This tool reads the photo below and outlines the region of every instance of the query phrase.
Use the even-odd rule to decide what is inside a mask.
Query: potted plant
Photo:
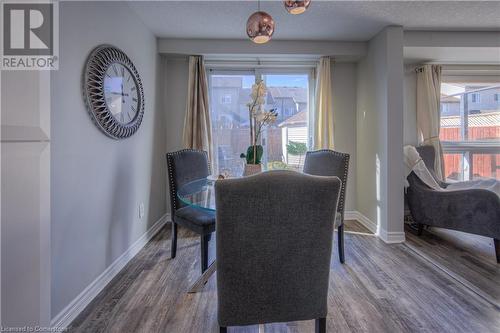
[[[247,105],[249,109],[250,129],[250,140],[251,144],[248,148],[246,152],[241,154],[240,157],[246,159],[246,163],[244,172],[244,176],[254,174],[262,171],[262,167],[261,163],[263,152],[263,147],[259,144],[262,131],[264,127],[276,121],[277,115],[276,109],[272,109],[268,111],[263,111],[263,106],[265,103],[266,87],[264,82],[261,80],[252,86],[252,92],[250,96],[252,100]]]

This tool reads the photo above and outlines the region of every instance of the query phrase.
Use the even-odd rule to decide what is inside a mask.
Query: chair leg
[[[500,263],[500,240],[498,239],[494,239],[494,244],[496,257],[497,263]]]
[[[227,327],[220,326],[220,333],[227,333]]]
[[[175,258],[176,254],[177,246],[177,225],[176,223],[172,221],[172,229],[171,248],[171,257],[172,259]]]
[[[201,265],[201,273],[204,273],[205,271],[208,267],[208,249],[210,234],[206,235],[201,235],[200,239],[201,239]]]
[[[424,227],[424,225],[419,223],[418,226],[417,235],[420,236],[422,235]]]
[[[326,318],[319,318],[315,320],[315,333],[326,333]]]
[[[343,224],[338,227],[338,243],[339,257],[340,261],[342,264],[345,263],[344,244],[344,224]]]

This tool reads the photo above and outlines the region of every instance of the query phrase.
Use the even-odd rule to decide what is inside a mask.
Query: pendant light
[[[311,0],[284,0],[283,2],[286,9],[290,14],[292,14],[296,15],[301,14],[305,12],[309,6],[311,2]]]
[[[266,12],[260,11],[260,0],[258,2],[258,11],[254,13],[248,18],[246,26],[247,35],[254,43],[261,44],[268,42],[271,38],[274,32],[275,24],[273,18],[268,14]]]

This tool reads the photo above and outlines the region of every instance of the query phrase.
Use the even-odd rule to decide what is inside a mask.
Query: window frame
[[[218,63],[214,65],[206,64],[206,73],[208,84],[209,104],[211,109],[213,100],[211,95],[212,79],[212,75],[255,75],[255,81],[263,78],[264,75],[308,75],[309,82],[308,83],[308,122],[307,126],[308,134],[308,139],[307,146],[309,151],[312,147],[313,141],[314,119],[314,114],[316,78],[316,71],[317,61],[306,64],[297,64],[286,62],[279,66],[261,66],[258,64],[250,65],[246,63],[231,62],[226,65]],[[267,165],[267,154],[264,154],[262,164]]]
[[[461,126],[462,140],[458,141],[440,141],[443,149],[443,154],[463,154],[463,161],[462,172],[464,181],[472,180],[474,175],[474,167],[473,162],[474,158],[474,154],[497,154],[500,150],[500,140],[494,141],[477,140],[473,141],[468,141],[468,118],[470,114],[468,95],[472,95],[470,103],[480,103],[480,95],[474,102],[472,96],[483,90],[493,89],[489,86],[488,88],[480,89],[467,93],[462,93],[465,106],[461,111],[460,115],[462,120],[463,126]],[[498,79],[495,80],[494,74],[487,74],[480,71],[476,72],[469,67],[465,75],[464,71],[459,70],[459,75],[454,75],[452,70],[449,75],[446,75],[446,69],[443,69],[442,83],[475,83],[479,82],[484,83],[498,83]],[[497,69],[492,69],[495,74]],[[440,105],[440,112],[443,110]],[[468,169],[468,173],[464,172]],[[440,130],[441,132],[441,123]]]

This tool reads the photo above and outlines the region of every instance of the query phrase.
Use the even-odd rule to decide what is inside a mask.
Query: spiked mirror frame
[[[108,136],[114,139],[122,139],[130,137],[137,131],[141,124],[144,113],[144,93],[142,83],[138,72],[132,62],[123,51],[111,45],[101,45],[92,50],[86,61],[83,78],[83,92],[85,104],[92,119],[98,127]],[[114,118],[109,109],[105,100],[104,93],[104,77],[108,68],[114,63],[118,63],[124,66],[130,71],[138,89],[139,108],[135,118],[130,122],[126,124],[121,124]]]

